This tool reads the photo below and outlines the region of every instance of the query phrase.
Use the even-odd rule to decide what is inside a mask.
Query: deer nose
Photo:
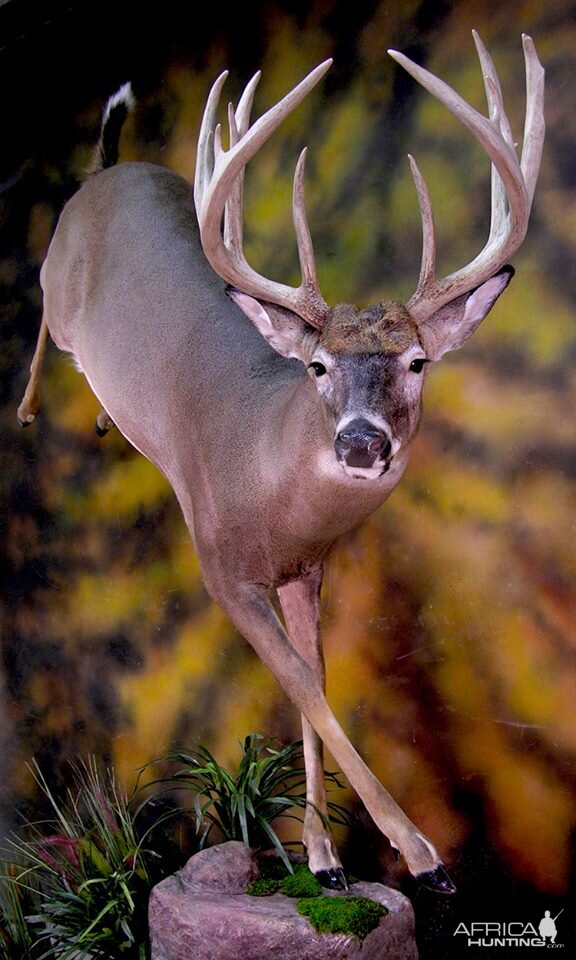
[[[367,420],[359,418],[350,422],[337,434],[334,444],[335,450],[339,460],[352,467],[369,468],[373,466],[376,461],[383,462],[389,457],[391,450],[391,441],[384,431],[377,428]]]

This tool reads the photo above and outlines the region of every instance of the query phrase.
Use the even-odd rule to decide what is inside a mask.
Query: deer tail
[[[103,113],[100,136],[98,143],[95,149],[93,160],[87,172],[90,175],[115,165],[118,161],[120,133],[128,115],[134,108],[136,103],[130,83],[126,83],[113,95],[109,98]]]

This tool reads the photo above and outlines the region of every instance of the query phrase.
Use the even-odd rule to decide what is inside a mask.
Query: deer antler
[[[472,31],[483,73],[489,113],[488,119],[468,104],[447,84],[400,53],[389,49],[389,54],[401,65],[429,92],[444,104],[472,133],[488,154],[492,162],[492,197],[490,233],[484,248],[470,263],[443,279],[435,278],[436,245],[433,219],[428,189],[413,158],[409,158],[418,196],[422,222],[423,238],[422,264],[417,288],[407,305],[416,320],[421,322],[446,303],[473,289],[496,273],[518,249],[525,236],[540,164],[544,135],[543,101],[544,97],[544,73],[530,37],[522,35],[526,69],[527,104],[522,155],[518,161],[509,122],[504,109],[501,88],[492,60],[477,33]]]
[[[228,151],[222,147],[220,126],[215,123],[222,88],[227,77],[226,71],[216,81],[208,98],[199,136],[194,194],[203,250],[212,267],[224,279],[248,294],[289,309],[320,330],[329,309],[318,287],[313,249],[305,211],[303,183],[305,150],[301,154],[294,177],[293,213],[302,277],[301,285],[296,288],[269,280],[258,273],[247,263],[243,251],[242,211],[243,207],[243,178],[246,165],[289,113],[297,106],[326,73],[333,61],[327,60],[317,67],[280,101],[250,126],[250,112],[260,73],[256,74],[247,86],[235,112],[230,104],[228,112],[230,143]],[[220,227],[223,214],[225,218],[223,235]]]

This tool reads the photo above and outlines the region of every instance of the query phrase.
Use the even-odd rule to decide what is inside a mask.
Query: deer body
[[[88,181],[64,209],[43,268],[45,316],[52,338],[60,349],[71,352],[95,393],[125,437],[165,473],[175,491],[197,542],[213,539],[212,522],[231,532],[222,562],[241,580],[276,587],[318,566],[338,536],[370,515],[394,488],[407,461],[407,452],[379,482],[360,485],[335,464],[330,470],[334,437],[316,390],[301,363],[277,355],[224,291],[224,285],[203,256],[188,182],[164,168],[140,163],[115,166]],[[134,286],[130,298],[125,293],[126,277]]]
[[[382,503],[401,479],[420,420],[425,366],[470,337],[514,274],[504,263],[523,239],[537,174],[542,139],[541,106],[542,73],[529,40],[525,42],[530,110],[520,170],[491,61],[479,43],[491,116],[489,122],[460,102],[452,90],[398,54],[396,58],[469,126],[486,147],[496,168],[491,233],[485,249],[472,265],[440,282],[435,278],[433,230],[426,187],[413,163],[424,228],[424,251],[419,286],[407,306],[391,300],[360,311],[348,304],[328,308],[319,290],[303,205],[303,158],[295,177],[294,215],[303,279],[298,289],[267,281],[246,264],[242,250],[242,179],[245,162],[327,70],[323,64],[250,128],[249,115],[255,82],[250,83],[235,113],[230,111],[230,149],[223,150],[214,117],[223,77],[210,95],[199,141],[194,213],[190,184],[172,172],[149,164],[107,165],[104,146],[112,113],[126,106],[126,97],[113,98],[104,116],[100,153],[103,169],[86,182],[64,209],[42,270],[44,317],[30,385],[18,416],[28,424],[38,408],[38,374],[48,330],[59,348],[71,352],[106,411],[128,440],[163,471],[177,496],[199,556],[207,589],[264,661],[302,714],[308,801],[303,834],[311,868],[327,886],[346,887],[346,880],[326,823],[327,804],[323,780],[322,742],[327,746],[383,832],[424,885],[445,893],[454,889],[433,845],[420,833],[368,769],[343,732],[326,701],[324,667],[319,630],[319,600],[324,560],[337,537],[358,525]],[[281,623],[271,599],[276,589],[285,623]]]

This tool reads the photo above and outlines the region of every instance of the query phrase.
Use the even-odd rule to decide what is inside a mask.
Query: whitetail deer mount
[[[292,206],[303,280],[295,289],[259,275],[244,259],[242,236],[243,169],[284,118],[321,79],[331,62],[323,63],[251,126],[249,120],[258,74],[247,87],[236,110],[229,108],[230,147],[224,150],[216,115],[225,74],[218,79],[208,99],[199,139],[193,208],[189,183],[171,171],[146,163],[115,164],[121,123],[131,100],[125,87],[107,104],[95,172],[64,208],[42,270],[44,315],[30,383],[18,415],[23,425],[33,421],[39,406],[38,378],[49,331],[59,348],[71,352],[104,407],[99,426],[115,423],[132,444],[161,469],[173,487],[196,546],[208,590],[267,665],[302,714],[308,801],[303,837],[311,868],[327,886],[345,887],[345,875],[327,826],[321,743],[325,743],[384,834],[422,884],[444,893],[454,889],[438,854],[378,782],[349,741],[327,704],[319,629],[319,599],[324,561],[337,538],[370,516],[401,479],[421,417],[422,386],[427,365],[465,343],[514,275],[507,263],[525,237],[543,143],[543,73],[530,38],[523,37],[527,79],[527,107],[522,154],[519,162],[495,69],[481,41],[475,36],[488,102],[488,118],[477,112],[441,81],[397,52],[391,56],[467,126],[492,160],[492,219],[487,243],[475,260],[443,279],[436,277],[434,228],[428,192],[415,162],[411,159],[423,224],[423,257],[418,286],[407,304],[390,300],[362,310],[346,304],[330,308],[320,291],[303,198],[304,152],[297,165]],[[271,591],[277,590],[285,623],[275,614]]]

